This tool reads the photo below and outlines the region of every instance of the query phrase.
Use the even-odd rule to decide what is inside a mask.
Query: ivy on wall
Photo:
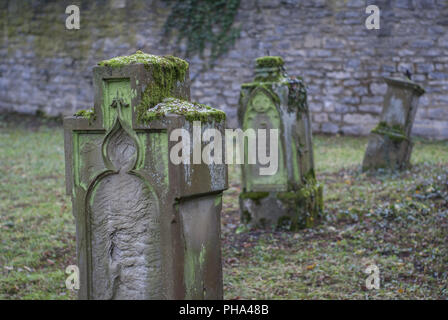
[[[240,0],[163,0],[172,4],[171,12],[166,21],[164,27],[165,36],[169,36],[175,32],[178,41],[186,40],[186,56],[190,57],[197,54],[204,58],[204,51],[207,47],[210,48],[210,55],[208,58],[208,67],[212,67],[218,58],[229,50],[239,36],[240,29],[232,26],[240,4]]]

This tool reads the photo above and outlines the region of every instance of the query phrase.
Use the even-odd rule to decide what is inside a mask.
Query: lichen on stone
[[[138,106],[136,106],[137,118],[139,121],[143,121],[143,115],[147,113],[148,110],[164,100],[165,98],[172,97],[173,91],[177,83],[184,82],[189,65],[185,60],[172,56],[159,56],[143,53],[142,51],[138,51],[134,54],[129,56],[122,56],[102,61],[97,65],[115,68],[135,64],[143,64],[148,71],[150,71],[153,79],[146,87],[142,95],[141,100]]]
[[[188,101],[170,97],[171,98],[166,98],[160,103],[151,108],[147,109],[142,115],[141,120],[144,122],[148,122],[162,118],[169,114],[185,115],[186,120],[191,122],[193,121],[210,122],[214,120],[218,122],[225,121],[226,115],[223,111],[215,109],[207,105]]]

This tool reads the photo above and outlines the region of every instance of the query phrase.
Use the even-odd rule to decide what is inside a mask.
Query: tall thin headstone
[[[380,122],[377,127],[373,129],[370,135],[362,166],[363,171],[380,168],[401,169],[408,167],[410,160],[413,144],[411,140],[411,132],[418,106],[419,97],[424,94],[425,90],[417,84],[407,79],[385,78],[388,87],[384,102],[383,110],[380,118]]]
[[[292,230],[315,226],[323,209],[322,188],[315,179],[311,125],[305,85],[302,79],[289,77],[285,72],[283,58],[274,56],[267,56],[256,59],[255,78],[253,82],[243,84],[240,93],[239,121],[243,130],[254,129],[256,133],[260,129],[265,129],[269,138],[271,129],[279,129],[278,142],[278,169],[274,174],[268,175],[260,174],[260,168],[265,167],[257,158],[257,164],[249,164],[247,150],[245,162],[242,166],[243,190],[240,196],[240,206],[242,222],[251,227],[269,228],[274,227],[285,227]],[[273,151],[268,149],[268,153]]]
[[[221,299],[223,294],[220,242],[220,217],[222,193],[227,187],[227,167],[223,164],[192,164],[190,151],[181,155],[189,160],[178,164],[171,162],[170,150],[180,142],[172,141],[171,135],[175,129],[185,129],[191,135],[194,120],[202,120],[202,129],[211,128],[223,132],[225,125],[225,113],[190,101],[188,65],[184,60],[170,56],[160,57],[138,52],[133,55],[104,61],[94,68],[94,109],[64,119],[67,193],[71,195],[77,230],[77,252],[80,275],[79,299]],[[190,142],[186,137],[181,143],[189,146]]]

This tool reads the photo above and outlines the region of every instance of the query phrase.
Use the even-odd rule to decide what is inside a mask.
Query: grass
[[[297,232],[268,232],[255,230],[239,233],[238,195],[240,191],[239,169],[230,166],[230,188],[225,192],[222,217],[224,289],[226,299],[447,299],[448,231],[448,142],[416,141],[412,158],[413,168],[399,173],[381,172],[375,174],[363,174],[358,171],[368,139],[364,138],[315,136],[314,151],[319,181],[325,183],[325,219],[318,228]],[[65,288],[65,267],[76,263],[75,229],[70,199],[65,193],[63,134],[61,127],[53,124],[39,125],[25,121],[19,123],[2,120],[0,127],[0,299],[73,299],[76,295]],[[373,262],[380,268],[381,289],[377,290],[366,290],[364,269]]]
[[[315,157],[315,164],[318,172],[322,174],[338,171],[344,168],[355,167],[359,167],[363,159],[364,153],[367,146],[368,137],[357,137],[347,136],[343,137],[337,136],[318,136],[313,140]],[[448,162],[448,141],[429,141],[419,138],[414,138],[414,152],[412,154],[411,163],[418,164],[426,162],[439,164]]]
[[[36,131],[24,128],[2,127],[0,131],[0,264],[0,298],[17,299],[58,299],[74,296],[65,289],[64,278],[65,267],[76,262],[74,257],[76,250],[74,220],[71,213],[71,205],[69,197],[65,196],[64,183],[64,155],[62,130],[58,128],[41,128]]]

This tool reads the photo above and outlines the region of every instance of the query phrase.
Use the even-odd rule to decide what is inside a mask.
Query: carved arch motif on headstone
[[[259,174],[259,164],[253,165],[249,165],[244,167],[246,178],[246,191],[260,191],[277,189],[279,191],[287,189],[287,177],[284,160],[284,146],[282,138],[282,127],[281,116],[272,93],[261,87],[255,89],[251,94],[243,119],[243,130],[251,128],[257,132],[258,128],[267,130],[267,154],[270,154],[269,136],[270,134],[269,129],[279,129],[278,154],[278,172],[271,176],[267,175],[264,176]],[[247,144],[245,152],[247,156]]]
[[[130,107],[123,100],[117,97],[113,101],[111,107],[117,109],[117,115],[111,128],[105,135],[102,146],[102,155],[104,164],[107,169],[100,174],[90,183],[86,197],[86,222],[91,231],[86,233],[91,235],[88,263],[92,273],[92,278],[88,280],[92,289],[93,299],[142,299],[159,298],[162,286],[160,272],[161,265],[159,225],[159,217],[160,213],[158,197],[149,183],[135,170],[139,161],[141,161],[138,137],[123,118],[121,109]]]

